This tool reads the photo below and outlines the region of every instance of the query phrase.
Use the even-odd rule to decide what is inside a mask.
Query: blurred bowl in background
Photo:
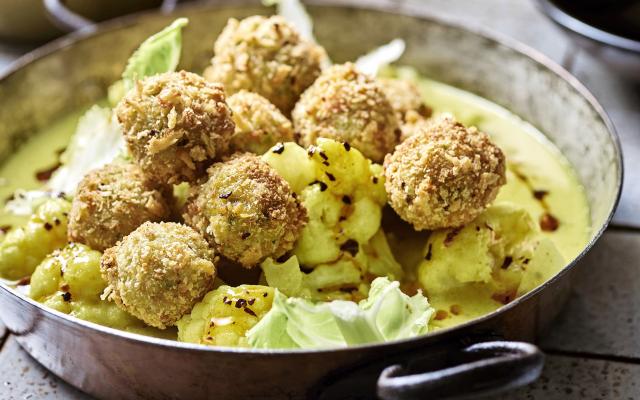
[[[640,81],[640,0],[536,0],[539,7],[548,17],[572,35],[576,42],[587,51],[603,61],[625,77]]]
[[[44,8],[42,0],[0,0],[0,41],[8,41],[26,43],[42,43],[53,39],[66,33],[59,29],[50,21]],[[162,4],[162,0],[68,0],[64,3],[76,13],[94,21],[103,21],[126,14],[158,7]]]

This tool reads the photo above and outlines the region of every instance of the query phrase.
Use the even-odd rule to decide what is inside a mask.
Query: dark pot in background
[[[536,0],[541,11],[573,37],[574,41],[586,51],[601,60],[625,78],[640,82],[640,1],[634,0],[586,0],[582,1],[568,0]]]

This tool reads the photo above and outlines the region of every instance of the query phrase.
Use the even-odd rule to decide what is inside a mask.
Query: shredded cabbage
[[[429,305],[427,298],[420,293],[410,297],[400,291],[398,282],[382,278],[374,279],[368,298],[358,303],[347,301],[337,300],[327,303],[316,303],[298,298],[289,298],[277,290],[271,309],[260,322],[247,332],[248,343],[255,348],[300,348],[341,347],[413,337],[427,332],[429,322],[435,310]]]
[[[385,45],[381,46],[358,58],[355,64],[357,69],[361,72],[372,76],[376,76],[380,68],[396,61],[403,55],[406,47],[404,40],[400,39],[395,39]]]
[[[80,118],[76,130],[66,151],[62,154],[61,159],[62,166],[54,172],[46,187],[47,191],[60,192],[73,195],[78,184],[86,173],[113,161],[117,157],[125,154],[125,143],[119,126],[110,109],[97,106],[93,106]]]

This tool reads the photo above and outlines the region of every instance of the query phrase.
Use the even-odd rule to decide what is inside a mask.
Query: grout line
[[[592,353],[581,351],[571,351],[555,349],[551,348],[547,349],[543,348],[543,352],[548,355],[569,357],[572,358],[581,358],[624,363],[631,364],[640,365],[640,358],[632,357],[628,356],[610,355]]]
[[[3,350],[4,346],[8,341],[10,334],[9,330],[7,329],[5,333],[0,338],[0,352]]]

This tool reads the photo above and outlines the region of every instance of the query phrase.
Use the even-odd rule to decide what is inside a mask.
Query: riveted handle
[[[404,366],[397,364],[385,368],[379,377],[377,384],[377,395],[384,400],[407,400],[433,398],[442,399],[460,399],[496,393],[531,383],[539,377],[544,363],[544,355],[536,346],[528,343],[505,341],[494,341],[474,344],[458,351],[455,357],[463,362],[443,369],[420,372],[410,365]]]

